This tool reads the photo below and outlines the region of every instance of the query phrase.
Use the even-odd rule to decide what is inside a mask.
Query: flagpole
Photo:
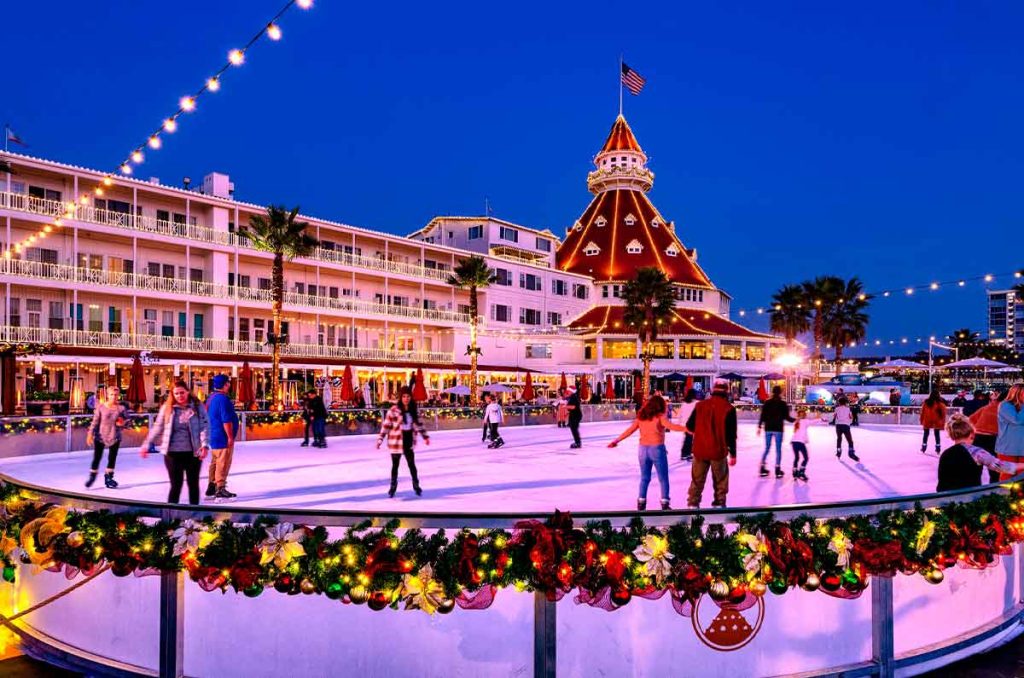
[[[619,116],[622,116],[623,112],[623,87],[622,76],[623,56],[620,52],[620,57],[618,73],[619,93]]]

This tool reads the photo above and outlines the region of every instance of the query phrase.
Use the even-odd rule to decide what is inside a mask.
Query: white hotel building
[[[704,378],[728,371],[755,377],[766,372],[782,340],[745,329],[729,320],[729,296],[715,287],[646,195],[654,180],[643,153],[624,119],[618,118],[587,182],[595,199],[564,237],[489,217],[439,217],[406,238],[303,215],[319,245],[311,256],[286,263],[284,366],[293,371],[337,374],[350,364],[359,377],[389,389],[408,380],[410,372],[422,366],[430,388],[440,388],[468,375],[467,294],[446,283],[451,267],[472,252],[485,256],[499,280],[481,293],[481,368],[484,380],[516,381],[530,370],[536,383],[566,375],[586,376],[596,386],[613,374],[620,397],[627,394],[639,364],[635,334],[622,326],[618,290],[637,266],[660,265],[678,285],[677,319],[661,333],[653,373],[679,372]],[[243,232],[251,217],[264,212],[263,206],[235,201],[229,176],[208,174],[199,189],[186,190],[120,176],[97,198],[105,173],[7,152],[0,156],[12,171],[0,174],[0,238],[10,255],[0,259],[1,320],[0,349],[28,342],[55,343],[55,353],[3,361],[4,411],[12,411],[11,393],[32,390],[68,391],[79,377],[86,392],[115,377],[125,383],[132,357],[148,351],[146,391],[151,401],[176,374],[191,377],[201,388],[208,375],[248,361],[257,372],[269,365],[270,255],[251,248]]]

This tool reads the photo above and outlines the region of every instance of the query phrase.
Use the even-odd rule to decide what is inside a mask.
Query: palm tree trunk
[[[477,381],[478,359],[477,339],[478,307],[477,289],[474,285],[469,288],[470,326],[470,376],[471,380],[470,391],[470,405],[478,403],[478,385]]]
[[[843,346],[841,342],[837,342],[835,346],[835,359],[836,363],[835,368],[835,376],[840,376],[841,372],[841,362],[843,351]]]
[[[283,267],[283,254],[279,252],[274,255],[272,274],[272,320],[273,328],[271,389],[271,397],[272,409],[278,409],[282,404],[280,380],[280,350],[283,296],[284,292]]]
[[[823,317],[820,309],[815,312],[813,324],[813,329],[814,351],[813,358],[815,362],[814,372],[815,376],[815,384],[820,380],[820,362],[823,355],[822,347],[823,341]]]
[[[651,352],[650,354],[651,332],[649,328],[645,333],[642,345],[643,357],[642,362],[643,368],[642,395],[644,403],[648,398],[649,392]]]

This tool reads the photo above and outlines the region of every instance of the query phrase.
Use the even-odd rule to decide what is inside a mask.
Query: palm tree
[[[967,327],[963,327],[949,334],[947,338],[951,346],[957,349],[956,354],[958,360],[976,357],[980,354],[979,348],[980,334]]]
[[[863,290],[863,284],[856,276],[846,281],[840,279],[841,287],[838,295],[823,314],[823,335],[833,346],[835,353],[835,375],[839,376],[841,372],[841,361],[844,348],[848,345],[862,340],[866,336],[869,317],[865,311],[869,304],[869,296]]]
[[[812,357],[815,363],[815,381],[817,382],[820,369],[820,361],[823,356],[823,349],[825,342],[824,320],[826,312],[833,307],[839,298],[844,287],[844,281],[836,276],[821,276],[801,284],[805,298],[805,302],[813,311],[812,328],[814,347]]]
[[[790,284],[782,287],[772,296],[771,323],[771,331],[784,336],[788,347],[791,347],[797,336],[811,329],[812,306],[807,304],[807,300],[803,286]]]
[[[253,248],[273,254],[272,275],[272,327],[268,334],[268,341],[272,347],[272,362],[271,389],[272,409],[281,409],[280,379],[280,345],[288,342],[281,332],[284,289],[284,260],[310,254],[319,242],[307,233],[308,223],[296,220],[299,206],[289,211],[284,206],[269,206],[265,215],[251,216],[246,234]]]
[[[480,350],[477,344],[478,322],[478,290],[487,287],[496,281],[496,274],[482,257],[472,256],[462,260],[454,267],[453,272],[448,279],[448,283],[456,288],[469,290],[470,338],[470,343],[467,347],[467,353],[470,357],[470,403],[476,403],[478,399],[477,369]]]
[[[621,296],[625,305],[623,320],[626,325],[634,327],[643,343],[641,358],[643,366],[642,389],[643,400],[647,399],[649,389],[650,371],[650,363],[652,359],[651,344],[657,337],[659,325],[670,320],[674,309],[675,297],[673,286],[663,271],[654,267],[642,267],[637,270],[636,277],[624,285]]]

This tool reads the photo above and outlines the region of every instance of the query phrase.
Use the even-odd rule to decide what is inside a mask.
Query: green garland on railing
[[[489,605],[498,589],[512,587],[522,591],[541,591],[552,601],[576,589],[576,601],[610,609],[627,604],[633,596],[655,598],[669,592],[678,604],[692,603],[707,592],[715,601],[739,603],[751,595],[782,594],[795,586],[847,598],[859,596],[873,576],[920,573],[933,583],[942,582],[944,569],[957,565],[978,569],[991,566],[1016,542],[1024,540],[1024,494],[1018,484],[964,503],[823,520],[805,515],[779,522],[769,514],[738,517],[733,531],[718,524],[707,525],[699,516],[663,529],[645,526],[639,517],[620,529],[603,520],[576,527],[568,513],[557,512],[546,521],[522,521],[513,529],[459,530],[450,538],[442,529],[429,536],[414,528],[398,534],[398,520],[373,530],[368,522],[348,529],[342,538],[330,540],[327,529],[293,526],[262,515],[250,525],[186,520],[164,521],[105,511],[76,512],[34,499],[30,493],[11,484],[0,486],[0,553],[5,581],[15,581],[17,564],[58,571],[90,573],[107,562],[116,576],[184,571],[206,591],[233,589],[253,598],[271,587],[284,594],[319,594],[348,603],[445,613],[457,606],[478,609]]]

